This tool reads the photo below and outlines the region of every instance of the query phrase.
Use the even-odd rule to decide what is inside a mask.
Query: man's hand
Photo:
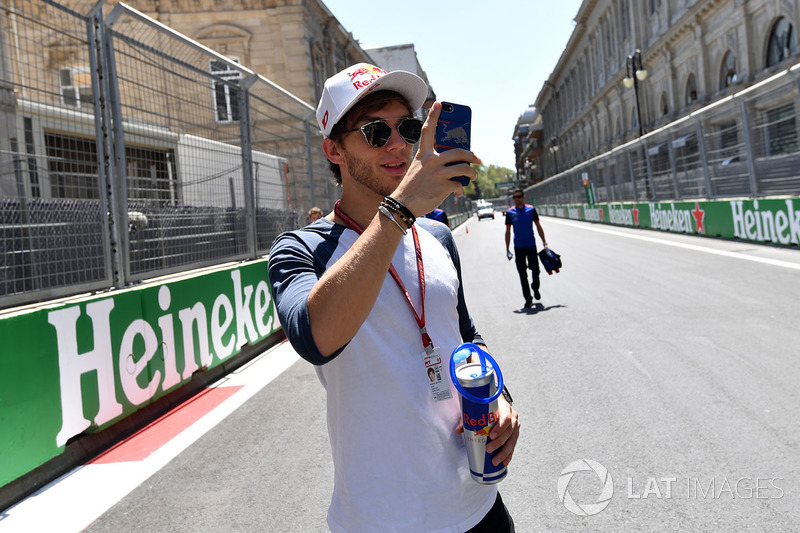
[[[520,425],[518,418],[518,414],[502,395],[498,399],[498,411],[499,417],[498,421],[492,429],[489,436],[489,441],[486,447],[486,451],[490,454],[499,449],[499,452],[492,458],[492,462],[496,467],[502,462],[507,467],[512,458],[519,435]],[[463,421],[459,421],[455,431],[458,435],[464,432]]]
[[[518,414],[502,395],[498,398],[499,416],[499,420],[492,429],[489,436],[490,440],[486,447],[487,453],[492,453],[496,450],[500,451],[492,458],[492,463],[496,466],[502,463],[507,466],[511,461],[519,435],[520,425],[518,418]]]
[[[477,172],[471,165],[480,165],[481,161],[473,152],[461,149],[452,149],[439,153],[434,149],[437,122],[441,111],[441,103],[435,101],[423,126],[417,152],[405,176],[392,196],[411,210],[415,216],[420,216],[437,208],[450,193],[460,197],[463,193],[463,187],[458,181],[450,181],[452,177],[466,176],[471,180],[477,179]]]

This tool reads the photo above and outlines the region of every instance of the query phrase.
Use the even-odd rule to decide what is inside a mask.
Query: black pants
[[[470,529],[467,533],[515,533],[515,529],[513,520],[502,501],[500,494],[498,493],[496,500],[493,506],[481,521],[477,525]]]
[[[531,292],[530,290],[531,286],[537,290],[539,289],[540,283],[539,275],[540,273],[537,253],[535,245],[530,247],[515,247],[515,262],[521,284],[525,302],[532,302]],[[531,285],[528,284],[527,269],[530,269],[532,276]]]

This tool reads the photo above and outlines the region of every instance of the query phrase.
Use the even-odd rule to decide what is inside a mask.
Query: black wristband
[[[401,213],[409,220],[410,224],[413,224],[416,218],[413,214],[408,208],[398,201],[390,196],[385,196],[384,201],[388,206],[390,208]]]
[[[411,228],[413,224],[413,220],[409,220],[402,211],[398,208],[396,204],[388,202],[385,198],[380,204],[379,208],[385,209],[388,213],[393,214],[395,219],[403,223],[407,229]]]
[[[513,405],[513,399],[508,390],[508,388],[504,385],[502,390],[502,394],[507,402],[510,404],[508,405]]]

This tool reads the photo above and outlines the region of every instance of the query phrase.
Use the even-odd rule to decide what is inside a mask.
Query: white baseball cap
[[[335,124],[360,100],[368,94],[381,90],[390,90],[395,91],[403,96],[414,110],[419,109],[426,100],[428,93],[427,83],[418,76],[410,72],[400,70],[389,72],[370,64],[360,62],[345,69],[326,80],[321,98],[316,113],[317,120],[324,137],[328,137]]]

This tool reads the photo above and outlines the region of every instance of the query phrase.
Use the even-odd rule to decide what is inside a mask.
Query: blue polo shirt
[[[514,239],[513,242],[515,248],[524,247],[535,247],[536,243],[532,224],[540,219],[536,210],[533,206],[526,204],[520,210],[515,206],[507,211],[506,220],[505,224],[513,226]]]

